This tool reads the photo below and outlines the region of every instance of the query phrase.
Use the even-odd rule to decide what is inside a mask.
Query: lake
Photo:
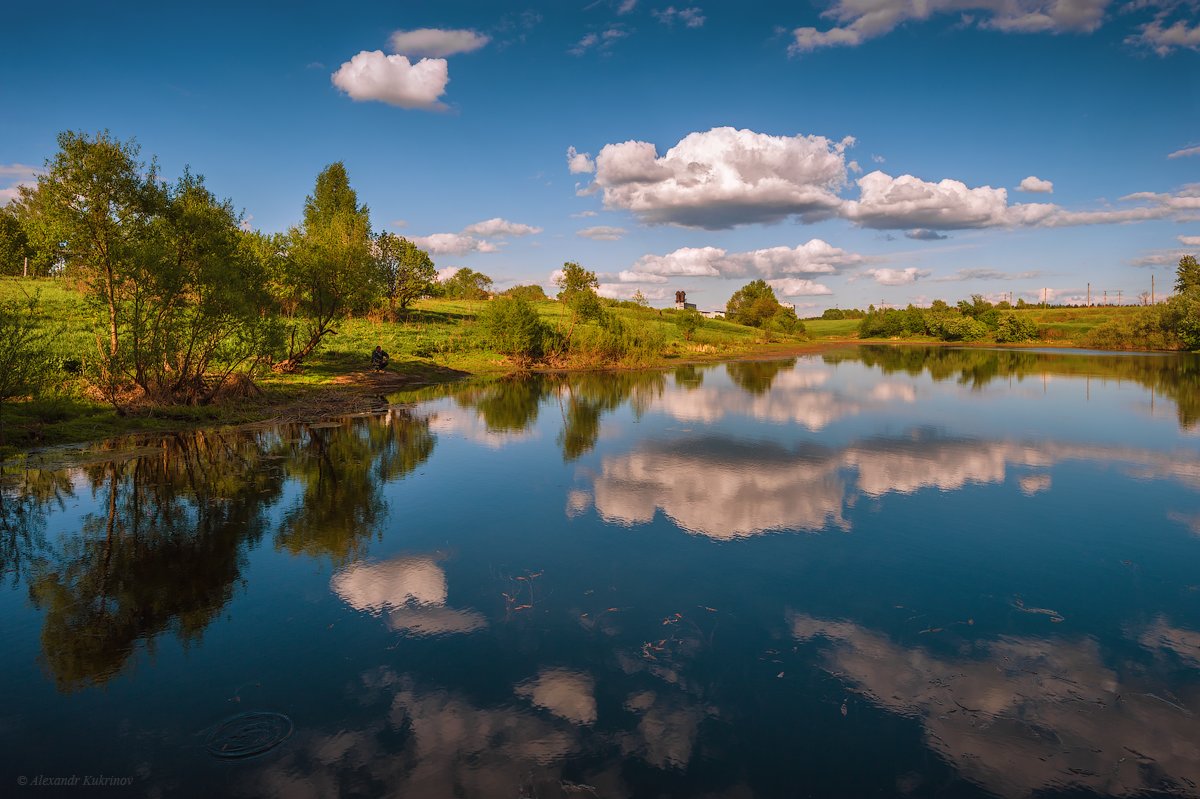
[[[102,776],[105,795],[503,797],[1198,796],[1200,785],[1200,357],[873,346],[790,359],[471,382],[394,398],[381,412],[334,421],[150,437],[91,449],[76,466],[18,474],[4,486],[0,534],[3,707],[0,716],[3,788],[45,797]]]

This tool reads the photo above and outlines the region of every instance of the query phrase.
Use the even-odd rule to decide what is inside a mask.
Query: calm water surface
[[[0,795],[12,795],[24,780],[105,775],[126,781],[105,795],[503,797],[1198,796],[1200,791],[1200,366],[1198,358],[866,348],[793,360],[686,367],[674,371],[545,377],[439,388],[374,415],[251,432],[182,434],[100,453],[80,467],[32,472],[5,487],[2,510]],[[84,794],[27,783],[27,795]]]

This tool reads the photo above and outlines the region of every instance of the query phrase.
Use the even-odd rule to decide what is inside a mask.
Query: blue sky
[[[639,290],[660,306],[680,288],[703,308],[717,307],[750,278],[764,277],[802,310],[986,295],[1081,297],[1087,286],[1132,300],[1157,276],[1161,292],[1181,254],[1200,250],[1200,8],[1194,0],[847,0],[783,5],[717,1],[600,0],[517,5],[444,2],[208,5],[201,11],[171,3],[22,4],[5,12],[10,34],[0,55],[0,202],[53,152],[59,130],[109,131],[137,141],[173,177],[189,163],[219,195],[231,197],[253,227],[275,232],[296,223],[318,170],[342,159],[376,226],[422,241],[441,268],[470,266],[505,284],[549,281],[552,270],[573,259],[602,275],[604,293],[623,297]]]

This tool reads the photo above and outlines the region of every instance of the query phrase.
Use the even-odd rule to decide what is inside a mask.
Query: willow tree
[[[380,292],[373,258],[369,208],[359,204],[356,192],[351,188],[345,166],[335,161],[318,175],[313,194],[306,198],[303,224],[289,231],[286,256],[277,282],[281,307],[295,309],[287,324],[287,355],[272,366],[277,372],[294,372],[328,335],[336,334],[338,324],[357,307],[369,307]]]
[[[97,357],[89,360],[92,379],[119,411],[125,398],[138,393],[155,402],[208,402],[235,371],[247,371],[269,345],[271,327],[261,315],[265,280],[256,259],[248,257],[242,243],[238,217],[229,201],[218,200],[205,186],[202,178],[187,171],[173,186],[159,180],[156,165],[140,163],[137,143],[117,141],[104,131],[94,137],[67,131],[59,136],[59,149],[34,189],[22,189],[22,206],[41,240],[56,242],[67,269],[82,280],[97,318]]]

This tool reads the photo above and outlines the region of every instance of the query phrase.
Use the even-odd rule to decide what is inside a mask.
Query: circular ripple
[[[293,722],[285,715],[269,712],[248,712],[224,720],[208,735],[205,745],[210,754],[223,759],[239,759],[252,757],[270,750],[288,738],[293,730]]]

